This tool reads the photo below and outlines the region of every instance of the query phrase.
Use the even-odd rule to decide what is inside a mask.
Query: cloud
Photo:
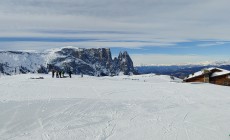
[[[58,40],[57,38],[51,39],[35,38],[29,39],[31,40],[21,38],[20,41],[10,41],[12,39],[8,39],[9,41],[5,42],[1,42],[0,40],[0,49],[3,50],[24,50],[28,49],[33,50],[31,49],[38,50],[44,50],[49,48],[53,48],[67,46],[72,46],[82,48],[127,48],[132,48],[139,49],[140,47],[149,46],[168,46],[173,44],[168,44],[149,42],[137,42],[139,41],[133,42],[113,41],[97,40],[97,41],[93,39],[92,40],[86,39],[65,39],[67,40],[63,39]],[[0,39],[1,41],[1,37]]]
[[[226,44],[229,44],[230,42],[218,42],[214,41],[212,42],[204,43],[196,45],[199,47],[207,47],[218,46]]]
[[[50,44],[46,46],[49,47],[60,45],[70,45],[74,43],[82,47],[105,46],[109,47],[113,46],[135,48],[146,46],[156,47],[163,46],[172,46],[183,41],[194,40],[207,40],[230,41],[230,20],[228,17],[230,0],[192,0],[142,0],[96,0],[47,0],[1,0],[0,3],[0,37],[4,38],[8,37],[15,38],[19,37],[26,38],[44,38],[51,39],[49,43],[44,40],[45,42],[33,40],[36,44],[31,44],[31,41],[27,42],[25,40],[24,48],[33,46],[38,48],[36,49],[45,48],[41,45]],[[78,39],[90,39],[81,42],[67,41],[64,44],[63,41],[55,41],[51,38]],[[21,47],[22,41],[15,41],[13,46]],[[0,49],[2,49],[2,44],[8,42],[5,40],[0,43]]]

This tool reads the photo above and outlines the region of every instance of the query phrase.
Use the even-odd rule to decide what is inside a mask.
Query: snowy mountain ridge
[[[120,53],[119,56],[112,59],[111,53],[109,48],[102,48],[96,49],[94,48],[90,49],[86,49],[73,47],[67,46],[69,47],[58,48],[46,50],[42,52],[34,51],[0,51],[0,73],[10,75],[20,73],[46,73],[52,69],[59,70],[66,70],[64,71],[70,70],[74,73],[81,73],[89,75],[116,75],[121,72],[127,74],[131,72],[136,73],[133,67],[133,63],[127,52]]]
[[[210,66],[208,65],[214,66],[229,65],[230,65],[230,60],[226,60],[224,61],[207,61],[195,63],[187,63],[175,64],[177,63],[173,64],[153,64],[143,65],[145,64],[140,65],[136,65],[136,67],[149,66],[192,66],[190,67],[195,66]]]

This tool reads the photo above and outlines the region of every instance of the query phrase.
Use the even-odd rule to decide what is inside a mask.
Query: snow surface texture
[[[229,140],[230,128],[230,114],[229,110],[230,106],[230,96],[229,87],[220,86],[202,83],[181,83],[179,79],[172,80],[169,76],[151,75],[106,77],[72,76],[74,78],[52,79],[50,75],[26,74],[28,75],[20,75],[0,77],[0,139],[3,140],[97,140]],[[30,79],[42,77],[45,79]]]

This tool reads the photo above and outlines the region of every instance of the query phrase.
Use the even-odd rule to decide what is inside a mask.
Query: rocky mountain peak
[[[133,66],[133,62],[129,55],[127,51],[123,51],[125,52],[120,52],[118,58],[118,64],[120,67],[119,69],[125,73],[123,74],[127,74],[126,75],[130,73],[131,72],[136,73],[136,72]]]

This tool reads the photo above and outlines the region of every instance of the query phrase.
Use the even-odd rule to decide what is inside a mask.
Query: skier
[[[54,78],[55,72],[54,68],[53,70],[52,68],[52,78]]]
[[[63,69],[62,74],[63,79],[64,77],[65,71]]]
[[[59,73],[60,72],[56,71],[56,78],[59,78]]]
[[[62,78],[61,73],[62,75],[62,71],[59,71],[59,77]]]
[[[68,74],[69,72],[69,76],[71,79],[71,75],[72,73],[70,69],[69,71]]]

